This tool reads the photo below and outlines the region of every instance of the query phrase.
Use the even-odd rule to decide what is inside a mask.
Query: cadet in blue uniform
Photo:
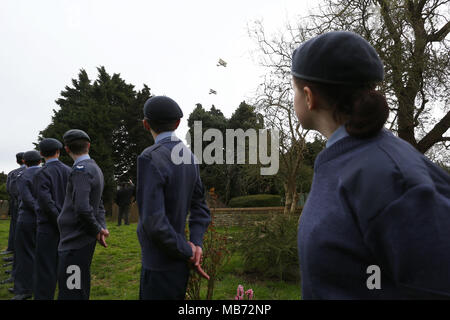
[[[12,300],[24,300],[32,297],[33,281],[33,272],[35,255],[36,233],[36,215],[39,208],[35,197],[34,178],[40,168],[41,157],[37,151],[32,150],[24,153],[24,159],[27,169],[17,176],[17,187],[19,195],[19,208],[15,236],[15,255],[14,294],[16,295]]]
[[[23,152],[21,152],[16,154],[16,161],[20,166],[20,167],[9,172],[7,178],[6,189],[10,197],[9,206],[10,221],[10,225],[7,250],[1,254],[8,254],[13,253],[14,249],[14,236],[15,226],[17,221],[18,201],[17,196],[18,198],[17,189],[15,186],[15,181],[18,174],[25,170],[26,166],[23,160]]]
[[[138,158],[137,199],[140,217],[137,231],[142,253],[142,262],[140,292],[140,299],[144,300],[175,299],[184,299],[189,275],[189,262],[203,277],[208,277],[203,271],[200,264],[202,253],[202,244],[203,236],[210,222],[210,212],[206,204],[204,196],[204,188],[200,178],[198,165],[194,164],[193,155],[185,145],[172,133],[178,126],[183,115],[177,103],[168,97],[156,96],[147,100],[144,106],[144,126],[153,136],[156,144],[144,150]],[[180,143],[182,147],[182,152],[188,152],[191,163],[183,163],[176,165],[171,158],[171,150]],[[188,212],[190,212],[189,219],[190,241],[185,239],[185,229]]]
[[[8,247],[6,251],[2,252],[2,254],[9,254],[14,253],[15,230],[17,222],[19,201],[18,198],[17,180],[17,176],[23,172],[26,168],[23,158],[24,152],[20,152],[16,154],[16,160],[20,167],[11,171],[7,177],[7,182],[6,187],[10,197],[9,206],[10,224],[8,242]],[[10,276],[9,278],[1,281],[0,284],[6,284],[14,282],[15,267],[16,263],[15,262],[14,257],[8,257],[3,259],[3,260],[8,262],[12,261],[13,265],[12,270],[9,270]]]
[[[315,160],[313,181],[310,194],[301,214],[298,235],[298,248],[301,273],[303,299],[379,299],[450,298],[450,176],[443,170],[431,162],[408,143],[383,128],[390,111],[385,98],[375,87],[384,77],[383,65],[375,50],[365,39],[353,33],[340,31],[327,33],[308,40],[293,52],[292,73],[294,80],[294,108],[303,128],[318,131],[328,138],[326,147]]]
[[[37,201],[40,209],[37,216],[37,230],[35,260],[34,289],[33,291],[35,300],[53,300],[56,288],[57,278],[59,232],[57,223],[57,219],[63,206],[66,190],[68,177],[70,173],[71,169],[59,160],[60,151],[63,147],[61,143],[57,140],[52,138],[45,138],[39,144],[39,148],[41,155],[45,158],[45,163],[35,177],[35,184]]]
[[[66,194],[62,210],[57,220],[60,233],[58,277],[58,300],[88,300],[90,293],[90,266],[97,241],[106,248],[105,238],[110,234],[106,228],[105,215],[102,199],[104,184],[103,173],[94,160],[89,157],[90,138],[83,130],[73,129],[66,132],[63,137],[65,149],[74,161],[68,180]],[[80,281],[76,281],[78,276]]]

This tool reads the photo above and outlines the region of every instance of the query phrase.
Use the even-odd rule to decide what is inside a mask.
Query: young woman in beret
[[[300,219],[298,234],[298,246],[303,299],[379,299],[450,298],[450,176],[410,145],[383,127],[390,113],[385,97],[376,89],[376,85],[384,79],[383,65],[375,50],[365,39],[354,33],[341,31],[327,33],[306,41],[293,52],[292,67],[295,112],[303,128],[318,131],[328,139],[326,147],[315,160],[312,188]]]

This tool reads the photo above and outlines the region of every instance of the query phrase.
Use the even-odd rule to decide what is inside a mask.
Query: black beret
[[[39,161],[41,160],[41,156],[40,156],[39,152],[35,151],[36,150],[32,150],[24,153],[23,160],[24,158],[25,162],[35,161]]]
[[[69,143],[75,140],[79,140],[82,139],[86,140],[90,142],[91,141],[90,138],[87,133],[82,130],[78,129],[70,129],[72,130],[68,130],[63,136],[64,143]]]
[[[61,142],[56,139],[52,138],[44,138],[39,144],[39,150],[42,152],[50,152],[62,149],[63,145],[62,146]]]
[[[16,154],[16,158],[17,162],[19,162],[23,160],[24,152],[20,152]]]
[[[143,110],[145,117],[152,120],[164,122],[173,120],[177,120],[183,117],[182,111],[178,104],[172,99],[168,97],[164,96],[155,96],[150,98],[145,102]]]
[[[363,38],[356,33],[344,31],[335,31],[317,36],[305,42],[296,49],[293,54],[291,72],[293,76],[302,79],[317,82],[335,84],[355,84],[381,82],[384,77],[384,72],[383,65],[375,49]]]

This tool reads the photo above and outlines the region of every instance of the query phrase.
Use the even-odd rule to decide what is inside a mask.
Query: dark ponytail
[[[345,123],[346,131],[352,136],[359,138],[367,138],[372,136],[379,132],[383,127],[389,115],[389,110],[386,99],[380,92],[373,89],[367,90],[357,90],[352,101],[351,109],[348,120]],[[340,107],[338,104],[336,111],[340,113]]]
[[[376,84],[350,85],[343,85],[320,83],[307,81],[294,77],[295,86],[296,84],[300,89],[307,85],[313,93],[317,94],[326,101],[329,106],[333,109],[333,116],[337,122],[343,122],[348,133],[352,136],[359,138],[368,138],[377,134],[383,127],[386,122],[389,115],[389,110],[386,99],[383,94],[375,90]]]

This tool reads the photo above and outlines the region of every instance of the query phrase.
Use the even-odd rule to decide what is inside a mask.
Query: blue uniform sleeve
[[[74,210],[79,217],[84,223],[87,229],[87,233],[93,236],[95,236],[100,232],[102,228],[94,214],[94,210],[90,203],[91,180],[91,176],[87,173],[83,171],[78,171],[73,171],[71,177],[73,186],[73,198]]]
[[[98,208],[97,219],[98,223],[100,224],[103,229],[107,229],[105,215],[106,211],[104,207],[103,200],[104,199],[100,199],[99,210]]]
[[[204,187],[199,174],[194,187],[191,203],[189,219],[190,240],[197,246],[202,246],[204,233],[205,233],[211,220],[210,211],[206,203],[204,192]],[[198,165],[197,166],[197,172],[199,172]]]
[[[36,174],[35,178],[36,190],[36,198],[42,213],[47,215],[49,219],[53,224],[57,225],[57,219],[60,210],[57,208],[56,203],[53,198],[51,191],[51,182],[48,176],[46,175],[44,170],[42,170]]]
[[[142,222],[141,222],[144,232],[167,253],[172,256],[182,259],[189,259],[192,255],[192,249],[183,235],[176,232],[167,218],[165,210],[164,187],[164,180],[157,168],[151,163],[151,159],[144,157],[138,157],[138,174],[139,172],[138,187],[139,193],[138,200],[138,204],[141,215]]]
[[[417,185],[407,190],[398,198],[392,201],[367,224],[367,230],[363,230],[365,242],[380,262],[380,269],[387,274],[412,297],[423,298],[450,298],[450,198],[438,192],[432,185]]]
[[[17,180],[17,185],[19,192],[19,197],[25,208],[29,209],[28,210],[36,212],[38,208],[35,198],[33,196],[33,188],[31,183],[32,182],[27,179],[26,179],[21,176]]]

